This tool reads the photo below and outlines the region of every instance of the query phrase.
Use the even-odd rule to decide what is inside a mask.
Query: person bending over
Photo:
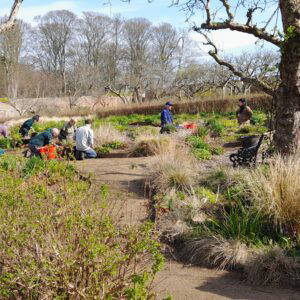
[[[28,145],[29,150],[30,149],[32,156],[37,156],[41,158],[42,158],[41,154],[39,150],[40,148],[50,144],[51,140],[58,137],[59,134],[59,130],[56,128],[52,128],[54,129],[49,129],[32,137]]]
[[[96,158],[97,154],[93,148],[94,138],[94,136],[93,131],[91,127],[92,121],[90,120],[85,120],[85,125],[77,129],[75,134],[76,138],[76,149],[77,153],[83,153],[86,159],[87,158]],[[77,159],[82,159],[82,157],[81,157]]]
[[[70,119],[70,121],[66,122],[62,128],[59,134],[58,138],[61,142],[62,141],[66,140],[64,141],[70,142],[74,141],[75,137],[76,127],[76,123],[74,119]]]
[[[39,121],[39,115],[35,115],[33,118],[29,119],[23,123],[19,131],[19,132],[23,138],[27,136],[34,123]]]
[[[169,133],[170,129],[169,131],[168,125],[173,125],[173,116],[171,111],[173,106],[173,103],[169,102],[166,102],[165,106],[161,113],[161,128],[160,133],[165,133],[165,132]]]

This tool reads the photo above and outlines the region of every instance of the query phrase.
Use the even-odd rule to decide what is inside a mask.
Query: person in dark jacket
[[[70,121],[65,123],[63,127],[60,132],[58,137],[60,141],[64,141],[70,142],[74,141],[75,137],[76,127],[76,123],[74,119],[70,119]]]
[[[23,123],[19,131],[19,132],[23,138],[28,135],[28,134],[34,123],[39,121],[39,116],[37,115],[36,114],[33,118],[29,119]]]
[[[251,109],[247,104],[247,100],[245,98],[241,98],[240,100],[239,98],[239,108],[237,112],[236,113],[239,126],[240,125],[246,124],[249,123],[253,114],[252,110]]]
[[[168,125],[173,125],[173,116],[171,111],[174,103],[168,102],[165,104],[165,108],[162,110],[161,115],[161,129],[160,133],[168,132],[169,133]]]
[[[32,156],[36,156],[41,157],[41,153],[39,152],[39,148],[49,145],[52,139],[58,137],[59,133],[59,130],[56,128],[52,128],[54,129],[49,129],[32,137],[28,145],[28,147],[30,150],[32,154]]]

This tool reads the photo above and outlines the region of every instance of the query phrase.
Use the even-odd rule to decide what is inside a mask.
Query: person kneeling
[[[97,154],[93,148],[93,142],[94,144],[93,137],[93,131],[91,128],[92,121],[90,120],[86,120],[85,122],[85,126],[79,127],[76,131],[75,137],[76,141],[76,159],[80,160],[83,159],[82,154],[87,158],[96,158]]]
[[[39,150],[40,148],[50,144],[51,140],[58,137],[59,134],[59,130],[56,128],[52,128],[54,129],[49,129],[32,137],[28,145],[28,149],[29,148],[31,152],[31,156],[37,156],[41,158],[42,158],[42,156]]]

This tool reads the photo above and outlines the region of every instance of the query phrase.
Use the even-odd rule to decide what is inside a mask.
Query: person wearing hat
[[[161,128],[160,133],[164,133],[165,132],[169,133],[168,125],[173,125],[173,116],[171,111],[173,106],[173,103],[171,102],[166,102],[165,106],[161,113]]]
[[[239,98],[239,108],[237,112],[236,112],[238,124],[241,125],[248,123],[249,123],[253,114],[252,110],[251,109],[247,104],[247,100],[245,98],[241,98],[240,100]]]
[[[29,150],[30,149],[32,156],[35,156],[42,157],[40,152],[39,149],[40,148],[50,144],[51,140],[58,137],[59,133],[59,130],[56,128],[52,128],[54,129],[49,129],[32,137],[28,145]]]
[[[35,115],[33,118],[29,119],[23,123],[19,131],[19,132],[23,138],[28,135],[28,134],[34,123],[39,121],[39,115]]]

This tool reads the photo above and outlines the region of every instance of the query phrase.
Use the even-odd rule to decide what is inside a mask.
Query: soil
[[[157,296],[157,299],[163,299],[170,294],[172,298],[180,300],[187,299],[191,300],[196,299],[268,299],[300,299],[300,290],[296,290],[255,287],[249,285],[242,281],[239,273],[216,270],[184,265],[169,258],[163,270],[158,273],[153,284],[153,289]],[[77,168],[85,174],[90,173],[95,184],[101,184],[105,183],[109,185],[111,190],[122,193],[119,203],[122,215],[122,223],[134,225],[149,219],[149,199],[144,188],[146,182],[149,177],[150,171],[149,167],[151,158],[147,157],[140,157],[136,158],[124,156],[124,151],[109,158],[105,158],[80,161],[76,162]],[[228,163],[228,153],[202,164],[205,169],[209,169],[217,165]]]

